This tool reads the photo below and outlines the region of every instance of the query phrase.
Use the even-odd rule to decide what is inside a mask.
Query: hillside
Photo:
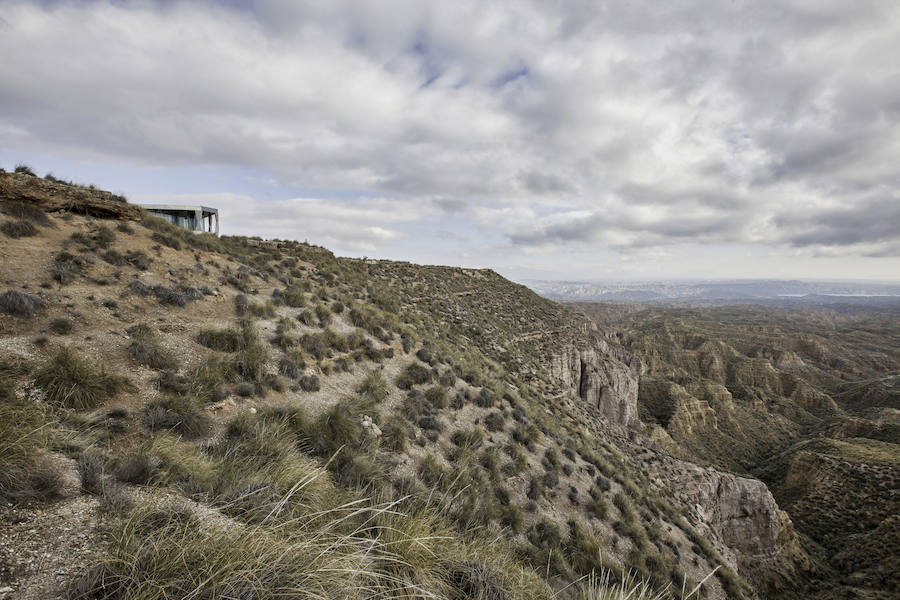
[[[489,271],[337,258],[325,249],[295,242],[195,235],[175,228],[104,192],[20,173],[0,173],[0,353],[0,491],[5,501],[0,515],[0,596],[20,598],[300,597],[595,598],[609,585],[636,577],[665,597],[737,598],[802,597],[815,575],[790,519],[760,480],[693,463],[694,457],[646,433],[641,373],[658,367],[608,329]],[[804,409],[828,412],[832,405],[811,395]],[[791,421],[784,425],[785,440],[797,437]],[[603,571],[608,581],[587,577]]]
[[[794,522],[809,555],[817,558],[817,591],[827,597],[886,598],[900,590],[897,518],[900,508],[897,490],[900,483],[900,428],[898,422],[900,367],[900,311],[860,308],[847,312],[818,309],[793,310],[745,306],[686,308],[586,304],[577,306],[603,325],[621,329],[623,345],[643,359],[646,368],[640,382],[639,412],[653,437],[675,455],[762,478]]]

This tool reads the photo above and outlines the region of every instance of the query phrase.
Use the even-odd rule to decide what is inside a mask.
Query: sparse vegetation
[[[14,290],[8,290],[0,295],[0,312],[20,318],[29,318],[34,316],[40,312],[45,306],[45,302],[37,296]]]
[[[630,445],[646,449],[646,456],[606,435],[592,408],[573,403],[568,383],[547,373],[557,345],[589,343],[593,334],[571,313],[485,271],[342,259],[302,243],[229,237],[208,240],[149,218],[132,227],[77,214],[57,224],[69,234],[76,226],[82,230],[42,255],[52,272],[34,282],[9,282],[12,307],[27,295],[41,304],[22,313],[37,317],[47,302],[51,315],[31,321],[7,319],[27,353],[50,355],[34,368],[0,361],[0,495],[5,500],[52,497],[60,475],[47,450],[60,451],[76,459],[83,489],[98,497],[113,544],[70,590],[71,597],[274,597],[278,596],[504,598],[602,597],[625,580],[647,593],[697,577],[697,570],[726,560],[684,519],[690,508],[660,500],[654,462],[668,459],[634,430]],[[838,443],[820,441],[806,449],[823,457],[890,464],[890,441],[856,442],[857,428]],[[137,371],[154,386],[117,407],[108,403],[129,384],[111,370],[128,361],[128,357],[159,372]],[[750,588],[734,572],[723,568],[706,585],[713,593],[750,598]],[[753,390],[727,385],[713,392],[748,404]],[[152,509],[133,485],[158,486],[162,503]],[[158,259],[121,245],[146,245],[148,227]],[[602,586],[578,579],[602,568],[607,578]],[[172,309],[216,293],[195,312]],[[784,379],[776,410],[789,407],[788,379]],[[248,398],[284,393],[283,406]],[[696,376],[692,362],[679,384],[687,391]],[[804,409],[809,428],[824,426],[812,409]],[[191,510],[171,503],[177,494],[191,497]],[[110,343],[127,325],[130,340]],[[859,563],[844,557],[827,568]],[[189,346],[189,335],[212,352]],[[9,215],[14,220],[43,225],[27,217]],[[239,318],[224,326],[233,308]],[[406,353],[392,361],[396,346]]]
[[[144,412],[144,420],[147,427],[152,431],[159,431],[163,430],[180,434],[186,438],[196,438],[204,436],[209,432],[210,424],[209,418],[196,400],[188,396],[179,396],[169,395],[148,404]]]
[[[27,400],[16,400],[7,383],[0,377],[0,387],[7,390],[0,393],[0,498],[8,500],[18,500],[32,498],[46,498],[54,496],[60,488],[60,475],[57,468],[46,457],[45,450],[48,444],[51,421],[46,413],[39,405]]]
[[[6,201],[0,203],[0,213],[17,220],[23,220],[43,226],[51,226],[51,223],[44,210],[34,205],[22,202]]]
[[[162,345],[155,331],[147,323],[140,323],[129,328],[127,332],[132,339],[128,347],[129,356],[137,362],[155,369],[166,370],[172,370],[177,369],[179,362],[173,353]]]
[[[58,317],[51,320],[49,327],[51,331],[59,335],[65,335],[71,332],[74,328],[74,321],[68,318],[62,317]]]
[[[32,237],[38,235],[39,231],[30,221],[22,220],[15,221],[4,221],[0,226],[0,231],[8,237],[15,239],[26,237]]]
[[[379,403],[385,400],[388,394],[388,383],[380,370],[371,370],[365,377],[357,388],[357,392],[365,399],[374,403]]]
[[[419,362],[412,362],[399,376],[396,383],[399,388],[404,389],[409,389],[416,385],[424,384],[430,382],[432,377],[432,371]]]
[[[48,401],[54,404],[79,410],[90,409],[112,398],[121,391],[132,387],[127,378],[96,369],[72,349],[62,348],[35,373],[35,384],[44,390]]]

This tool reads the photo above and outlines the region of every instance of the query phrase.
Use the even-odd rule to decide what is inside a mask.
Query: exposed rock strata
[[[791,520],[787,513],[780,509],[766,485],[760,480],[738,476],[713,469],[699,467],[691,463],[673,460],[665,462],[657,475],[664,480],[665,486],[693,509],[694,524],[700,531],[720,540],[727,548],[726,557],[737,566],[738,572],[758,586],[768,589],[779,589],[795,575],[797,570],[806,570],[810,563],[802,550]]]
[[[587,403],[597,408],[602,416],[614,423],[627,426],[637,423],[638,380],[642,366],[639,360],[620,347],[600,339],[595,339],[589,343],[566,346],[555,353],[550,359],[550,373],[566,387]]]
[[[141,218],[141,207],[127,203],[124,198],[106,191],[51,181],[23,173],[0,173],[0,201],[10,201],[23,202],[36,205],[48,212],[63,211],[70,211],[102,218],[137,220]]]

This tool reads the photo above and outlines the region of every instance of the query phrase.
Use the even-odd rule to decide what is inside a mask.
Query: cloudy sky
[[[139,202],[204,203],[221,209],[223,233],[308,240],[343,254],[493,268],[513,278],[582,279],[768,277],[900,279],[900,4],[895,0],[673,0],[365,1],[149,2],[0,2],[0,167],[26,162],[37,170],[111,189]]]

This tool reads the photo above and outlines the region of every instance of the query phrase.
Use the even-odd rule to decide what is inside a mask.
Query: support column
[[[215,214],[215,233],[217,237],[219,234],[219,214],[217,210],[214,214]]]
[[[195,210],[194,232],[203,232],[203,215],[202,210]]]

